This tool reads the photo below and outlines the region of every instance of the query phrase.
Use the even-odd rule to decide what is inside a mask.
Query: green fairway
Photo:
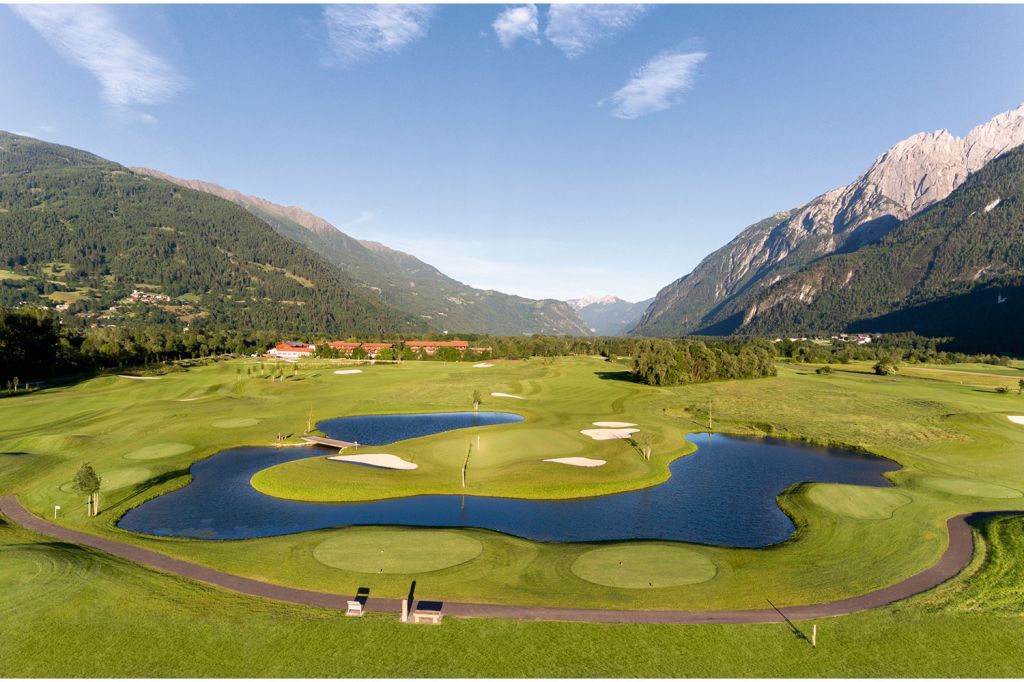
[[[369,531],[355,538],[345,537],[331,537],[318,544],[313,551],[314,558],[324,565],[355,573],[388,573],[409,574],[436,571],[469,561],[477,557],[484,548],[480,542],[468,535],[454,531],[427,531],[403,528],[382,528]]]
[[[808,499],[816,505],[839,515],[860,519],[889,519],[898,508],[911,502],[912,498],[897,491],[884,488],[875,488],[835,484],[818,484],[810,487],[807,492]]]
[[[702,583],[712,579],[718,571],[713,561],[700,551],[675,545],[643,544],[638,546],[617,545],[591,550],[580,555],[572,564],[572,571],[582,579],[601,585],[625,588],[655,588]]]
[[[484,371],[462,363],[420,362],[362,367],[362,374],[342,377],[333,372],[352,364],[313,360],[278,369],[263,360],[241,359],[162,374],[155,382],[105,376],[0,401],[0,492],[17,494],[26,507],[49,518],[60,504],[59,522],[234,573],[301,588],[348,594],[365,584],[379,597],[402,598],[415,578],[428,598],[506,604],[644,609],[764,608],[768,599],[782,606],[846,598],[891,585],[932,565],[946,548],[946,519],[959,513],[1024,506],[1018,492],[1024,485],[1024,428],[1005,417],[1024,412],[1024,398],[958,383],[956,367],[944,366],[930,376],[875,376],[867,363],[837,366],[832,375],[817,375],[812,366],[781,363],[775,378],[659,388],[628,382],[623,365],[589,357],[495,363]],[[433,493],[559,498],[603,494],[664,482],[672,459],[693,451],[684,434],[707,429],[711,404],[715,431],[807,439],[816,443],[843,445],[891,458],[904,467],[890,475],[891,489],[809,483],[792,487],[778,501],[798,527],[790,541],[762,550],[636,542],[611,545],[534,542],[481,530],[416,529],[415,542],[403,543],[393,529],[353,527],[242,541],[205,541],[137,536],[114,526],[123,511],[188,482],[188,465],[228,447],[274,444],[279,433],[295,444],[309,421],[349,415],[470,410],[474,389],[484,396],[483,410],[512,410],[526,418],[520,423],[454,431],[378,448],[419,465],[411,472],[354,466],[315,457],[263,470],[253,483],[269,493],[309,500],[356,500]],[[597,421],[633,422],[654,441],[649,462],[625,440],[595,441],[579,433]],[[103,479],[100,517],[85,517],[85,500],[67,485],[82,462],[89,460]],[[587,456],[609,462],[598,468],[558,466],[541,461],[556,456]],[[656,545],[675,549],[682,561],[648,555]],[[461,488],[461,467],[472,445],[466,488]],[[524,400],[489,397],[492,392],[522,396]],[[983,375],[986,366],[973,364],[966,371]],[[996,377],[1018,369],[998,367]]]
[[[606,625],[446,618],[441,628],[400,624],[395,616],[370,613],[362,619],[347,619],[338,612],[292,606],[237,595],[144,569],[93,551],[46,540],[0,523],[0,629],[4,634],[0,668],[7,677],[502,677],[728,677],[732,676],[835,677],[1015,677],[1024,666],[1020,635],[1024,578],[1018,558],[1024,550],[1024,517],[991,520],[982,526],[983,551],[968,573],[933,592],[897,606],[845,617],[818,620],[818,649],[799,636],[809,634],[811,623],[797,622],[798,634],[782,623],[763,625]]]

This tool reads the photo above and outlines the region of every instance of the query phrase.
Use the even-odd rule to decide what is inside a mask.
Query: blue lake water
[[[895,462],[836,449],[816,447],[786,440],[745,438],[715,434],[692,434],[687,437],[699,450],[670,464],[671,478],[660,485],[632,492],[568,500],[531,500],[451,495],[434,495],[356,503],[315,503],[284,500],[260,494],[248,482],[257,471],[283,462],[328,454],[317,448],[236,447],[192,465],[193,481],[185,488],[157,497],[128,512],[117,525],[127,530],[155,535],[215,539],[255,538],[352,525],[388,525],[484,528],[534,540],[566,542],[653,539],[739,547],[761,547],[785,541],[795,529],[790,519],[779,508],[775,498],[794,483],[815,481],[875,486],[891,485],[881,474],[899,469]],[[328,420],[317,425],[328,436],[367,445],[379,445],[454,429],[522,421],[519,415],[483,412],[351,417]],[[551,476],[557,476],[561,465],[552,464]]]

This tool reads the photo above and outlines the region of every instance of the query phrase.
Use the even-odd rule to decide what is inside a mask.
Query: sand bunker
[[[418,468],[418,465],[391,454],[355,454],[353,455],[343,455],[328,457],[330,460],[362,464],[383,468],[392,469],[409,470]]]
[[[1018,424],[1024,425],[1024,416],[1008,416],[1008,419],[1012,422]]]
[[[542,461],[581,467],[596,467],[603,466],[607,462],[604,460],[587,458],[585,457],[567,457],[561,458],[546,459]]]
[[[484,368],[493,367],[493,364],[487,363],[478,363],[473,365],[474,368]]]
[[[619,428],[634,427],[638,425],[634,423],[621,422],[609,421],[601,421],[599,422],[593,422],[594,426],[610,428]]]
[[[342,375],[357,374],[362,373],[362,370],[358,369],[351,369],[349,370],[334,370],[334,374],[338,375]]]
[[[520,396],[510,394],[498,392],[492,392],[490,395],[494,397],[504,398],[508,398],[522,400],[524,399]]]
[[[148,376],[142,376],[124,375],[120,374],[116,376],[119,378],[134,380],[157,380],[162,377]]]
[[[629,438],[633,434],[640,430],[636,428],[603,428],[599,429],[585,429],[580,431],[580,433],[595,440],[608,440]]]

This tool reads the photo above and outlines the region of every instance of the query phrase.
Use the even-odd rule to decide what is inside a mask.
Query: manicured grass
[[[889,519],[899,507],[912,502],[912,498],[892,489],[835,484],[820,484],[808,487],[807,498],[816,505],[839,515],[859,519]]]
[[[480,554],[483,548],[482,544],[472,537],[457,531],[427,531],[405,528],[375,528],[354,538],[346,537],[330,537],[324,540],[313,549],[313,557],[322,564],[349,572],[373,574],[386,573],[408,574],[433,572],[472,560]]]
[[[4,632],[0,668],[7,677],[320,677],[685,677],[777,676],[792,677],[1015,677],[1024,666],[1020,643],[1023,578],[1019,557],[1024,551],[1024,518],[992,520],[981,527],[987,548],[968,575],[910,603],[846,617],[818,620],[818,649],[783,624],[674,626],[612,625],[460,619],[448,617],[441,627],[402,625],[395,616],[370,613],[362,619],[347,619],[338,612],[292,606],[241,596],[137,567],[97,552],[43,539],[0,523],[0,631]],[[812,623],[798,622],[799,632],[808,635]]]
[[[1024,490],[1024,426],[1011,423],[1005,415],[1024,413],[1024,398],[960,384],[946,367],[933,378],[873,376],[867,363],[844,365],[831,375],[817,375],[810,366],[780,364],[778,378],[656,389],[622,380],[623,366],[588,357],[499,363],[483,371],[459,362],[364,366],[362,375],[334,376],[343,363],[314,362],[284,367],[284,380],[273,380],[274,368],[257,360],[239,360],[167,374],[156,381],[132,381],[109,376],[0,401],[0,492],[14,492],[33,511],[51,517],[54,504],[62,505],[61,522],[235,573],[300,587],[348,594],[365,584],[378,596],[401,598],[414,578],[427,598],[497,603],[655,609],[765,608],[767,598],[782,606],[849,597],[898,582],[934,563],[946,547],[946,518],[962,512],[1024,506],[1022,498],[989,497],[995,489]],[[414,471],[393,471],[341,464],[317,457],[264,472],[278,492],[308,499],[360,499],[424,493],[461,493],[460,470],[468,444],[474,445],[466,494],[560,497],[605,493],[657,484],[667,478],[669,461],[690,451],[684,433],[707,428],[710,403],[715,430],[745,434],[768,434],[852,446],[897,460],[904,468],[889,476],[896,486],[882,490],[817,484],[799,485],[779,498],[799,529],[790,541],[764,550],[688,547],[714,562],[716,574],[702,583],[628,588],[617,561],[585,579],[572,569],[595,545],[532,542],[480,530],[420,530],[423,544],[445,547],[441,534],[455,532],[481,545],[480,554],[468,560],[440,549],[444,567],[424,572],[411,557],[372,574],[384,542],[375,528],[334,529],[266,539],[217,542],[136,536],[116,529],[114,522],[126,509],[187,482],[191,462],[232,446],[273,444],[278,433],[301,435],[312,407],[315,420],[344,415],[470,409],[473,390],[521,395],[525,400],[486,399],[482,409],[505,409],[525,415],[523,423],[457,431],[389,446],[385,450],[421,465]],[[82,461],[90,461],[107,481],[131,481],[149,468],[149,480],[102,492],[103,515],[86,519],[83,499],[66,488]],[[625,441],[594,441],[578,433],[593,421],[630,421],[654,436],[654,455],[648,463]],[[350,563],[325,565],[315,551],[325,540],[352,547]],[[599,468],[557,467],[540,461],[551,456],[589,456],[609,461]],[[621,543],[623,566],[643,566],[644,543]],[[934,486],[934,479],[970,481],[972,494]]]
[[[621,544],[595,549],[582,554],[572,563],[572,571],[582,579],[601,585],[624,588],[656,588],[702,583],[712,579],[717,573],[717,565],[702,551],[685,547],[652,543],[643,545]]]

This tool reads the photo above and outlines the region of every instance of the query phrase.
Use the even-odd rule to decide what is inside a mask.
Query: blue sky
[[[354,236],[409,251],[470,285],[529,296],[562,298],[609,293],[635,300],[651,296],[751,223],[850,181],[893,143],[918,131],[947,128],[957,135],[1024,100],[1024,6],[579,6],[515,5],[369,6],[126,6],[0,7],[0,128],[86,149],[119,162],[210,181],[319,214]]]

